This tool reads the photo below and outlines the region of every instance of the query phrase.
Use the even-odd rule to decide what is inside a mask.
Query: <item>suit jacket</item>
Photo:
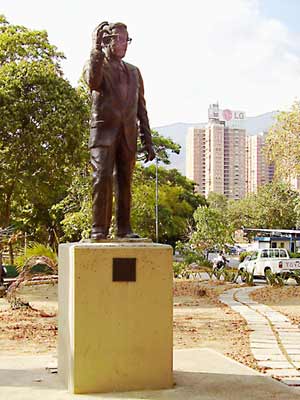
[[[144,89],[142,77],[138,68],[130,64],[123,62],[128,78],[128,84],[127,101],[123,100],[117,83],[114,81],[112,68],[109,61],[101,51],[93,50],[84,70],[84,77],[91,91],[92,101],[92,106],[90,126],[90,134],[89,147],[106,146],[112,145],[121,129],[123,130],[129,150],[136,152],[137,137],[140,130],[142,143],[152,145],[151,134],[144,96]]]

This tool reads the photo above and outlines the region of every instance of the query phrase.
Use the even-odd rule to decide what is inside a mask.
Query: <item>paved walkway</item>
[[[271,376],[290,386],[296,386],[300,388],[300,329],[291,323],[287,317],[267,306],[256,302],[249,297],[249,294],[255,290],[259,289],[259,287],[246,287],[238,289],[233,289],[226,292],[220,296],[220,300],[242,316],[246,321],[251,330],[250,337],[250,345],[252,353],[260,366],[266,368],[266,374]]]
[[[67,392],[61,383],[59,374],[54,374],[46,368],[55,365],[56,361],[55,357],[47,355],[15,356],[0,355],[0,400],[97,400],[129,400],[133,399],[162,400],[282,400],[300,400],[300,393],[298,389],[284,385],[267,376],[234,361],[210,349],[194,349],[174,350],[174,387],[169,389],[152,391],[148,390],[144,391],[125,393],[95,394],[85,394],[75,395]],[[157,360],[159,363],[159,354]]]

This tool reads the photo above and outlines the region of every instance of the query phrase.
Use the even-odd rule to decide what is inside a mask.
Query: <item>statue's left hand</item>
[[[145,148],[147,154],[146,158],[146,162],[148,161],[152,161],[156,156],[155,152],[152,145],[146,145]]]

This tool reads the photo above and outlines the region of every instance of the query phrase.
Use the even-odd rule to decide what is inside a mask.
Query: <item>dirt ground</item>
[[[178,280],[174,284],[174,348],[209,347],[255,369],[260,369],[251,353],[249,345],[249,330],[243,318],[218,300],[218,296],[225,290],[233,288],[237,285],[216,281],[203,282]],[[25,302],[29,302],[30,308],[26,307],[13,310],[5,299],[0,299],[0,354],[55,353],[57,344],[57,284],[42,284],[44,285],[23,286],[17,295]],[[300,323],[300,287],[290,287],[278,288],[266,287],[254,292],[253,297],[258,301],[269,305],[289,316],[296,324]]]
[[[259,369],[256,361],[253,357],[249,345],[249,330],[243,318],[218,300],[218,296],[224,291],[239,286],[218,281],[211,281],[198,283],[194,281],[176,281],[174,284],[174,348],[208,347],[214,349],[219,352],[255,369]]]
[[[22,307],[18,309],[12,309],[6,299],[0,297],[0,354],[12,354],[55,353],[57,344],[57,284],[42,284],[44,285],[25,286],[18,292],[18,296],[25,302],[29,302],[31,308],[26,307]]]

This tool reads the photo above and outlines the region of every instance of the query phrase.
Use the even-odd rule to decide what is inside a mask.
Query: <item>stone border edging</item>
[[[219,296],[219,300],[240,314],[246,321],[248,326],[252,331],[250,334],[250,347],[254,357],[257,361],[258,365],[267,369],[265,374],[270,376],[290,386],[300,386],[300,329],[291,323],[287,317],[268,306],[256,302],[249,297],[250,293],[255,290],[260,289],[260,287],[244,287],[229,290]]]

